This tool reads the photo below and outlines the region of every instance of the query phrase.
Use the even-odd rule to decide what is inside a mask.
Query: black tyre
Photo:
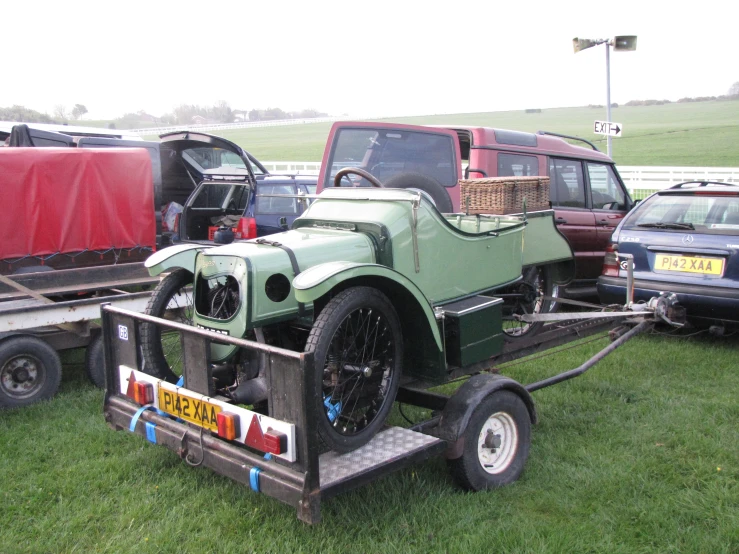
[[[26,406],[41,400],[49,399],[54,396],[60,385],[62,368],[60,359],[56,351],[49,344],[38,338],[30,336],[14,336],[6,339],[0,343],[0,407],[7,408]]]
[[[162,329],[155,324],[145,323],[141,325],[141,340],[144,362],[143,372],[176,384],[182,372],[182,352],[179,332]],[[147,306],[145,314],[168,319],[191,325],[193,320],[192,273],[184,269],[178,269],[169,274],[157,285]]]
[[[414,189],[419,190],[430,196],[439,212],[444,213],[451,213],[454,211],[451,199],[445,187],[436,180],[423,174],[414,172],[407,172],[395,175],[389,178],[385,183],[385,188],[391,188]]]
[[[493,393],[484,399],[474,411],[464,432],[464,444],[462,457],[448,461],[448,466],[453,476],[460,486],[468,490],[477,491],[504,486],[517,480],[522,472],[529,454],[531,433],[531,422],[528,410],[522,399],[511,391],[501,390]]]
[[[343,291],[328,302],[315,321],[304,349],[315,354],[316,377],[321,396],[318,400],[320,414],[318,428],[320,438],[328,449],[343,452],[354,450],[369,441],[382,426],[393,404],[398,388],[403,356],[402,334],[399,319],[391,303],[383,293],[368,287],[355,287]]]
[[[557,302],[543,298],[548,297],[554,298],[558,296],[559,289],[553,282],[550,269],[542,266],[524,268],[522,280],[501,292],[506,294],[503,310],[503,328],[505,341],[514,341],[519,338],[532,336],[541,329],[543,322],[524,322],[515,319],[515,315],[550,313],[557,309]]]
[[[102,334],[98,334],[87,346],[85,356],[85,368],[89,379],[96,387],[105,388],[105,375],[103,341]]]

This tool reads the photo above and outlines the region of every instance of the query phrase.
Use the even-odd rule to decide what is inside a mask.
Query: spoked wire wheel
[[[341,452],[353,450],[366,443],[382,426],[393,404],[398,387],[402,361],[402,339],[399,319],[390,301],[380,291],[367,287],[355,287],[341,292],[328,303],[315,321],[306,345],[306,351],[315,353],[316,380],[320,394],[318,411],[320,415],[318,425],[319,436],[326,447]]]
[[[516,319],[516,315],[539,314],[548,313],[556,309],[556,303],[543,297],[556,297],[558,293],[558,287],[554,285],[548,268],[536,266],[524,269],[522,280],[508,288],[504,291],[507,296],[503,307],[503,324],[504,338],[509,341],[526,336],[531,336],[541,328],[543,322],[526,322]]]
[[[175,384],[182,373],[182,351],[180,337],[180,332],[160,327],[151,323],[143,323],[141,327],[141,338],[144,361],[144,372]],[[146,314],[186,324],[192,325],[193,317],[192,273],[182,268],[172,272],[159,283],[153,293],[146,310]]]

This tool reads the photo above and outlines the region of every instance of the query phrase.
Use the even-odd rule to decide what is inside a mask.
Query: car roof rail
[[[730,186],[739,186],[739,183],[733,183],[713,181],[705,181],[701,180],[699,181],[689,181],[677,184],[670,187],[667,190],[679,189],[686,185],[695,185],[698,187],[704,187],[709,185]]]
[[[551,132],[539,130],[536,134],[542,135],[546,135],[553,136],[566,139],[575,140],[583,142],[587,144],[594,150],[600,152],[600,150],[591,142],[586,139],[579,137],[567,135]]]

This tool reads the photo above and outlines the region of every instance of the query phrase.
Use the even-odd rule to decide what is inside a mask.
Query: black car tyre
[[[462,456],[448,461],[450,472],[461,487],[467,490],[477,491],[504,486],[517,480],[522,472],[529,454],[531,433],[531,419],[527,408],[522,399],[512,391],[499,390],[486,397],[475,409],[464,432],[464,444]]]
[[[87,345],[85,356],[85,368],[89,379],[96,387],[105,388],[104,346],[101,332]]]
[[[505,301],[503,307],[503,322],[504,340],[509,341],[514,341],[520,338],[533,336],[540,329],[544,322],[525,322],[515,319],[515,315],[550,313],[557,310],[557,302],[543,297],[556,298],[559,293],[559,287],[555,285],[550,269],[545,266],[535,266],[524,269],[522,275],[523,279],[500,292],[512,296],[504,297]]]
[[[413,172],[405,172],[390,177],[385,183],[385,188],[415,189],[425,193],[431,197],[438,211],[442,213],[453,213],[453,207],[451,199],[445,187],[436,180],[424,174]]]
[[[384,294],[370,287],[354,287],[341,292],[327,303],[315,321],[308,338],[305,351],[314,353],[317,385],[321,393],[318,399],[318,434],[325,447],[338,452],[348,452],[366,444],[382,426],[393,404],[398,388],[403,356],[403,347],[400,321],[393,306]]]
[[[31,336],[12,336],[0,342],[0,407],[7,408],[26,406],[38,401],[49,399],[54,396],[60,385],[62,368],[60,359],[54,348],[41,339]]]
[[[140,330],[144,364],[143,371],[148,374],[165,380],[169,382],[176,383],[181,373],[182,355],[180,337],[180,332],[165,330],[163,333],[161,328],[151,323],[143,323]],[[192,325],[193,301],[192,288],[193,274],[185,269],[177,269],[165,277],[154,290],[144,313],[157,317],[173,320],[185,324]]]

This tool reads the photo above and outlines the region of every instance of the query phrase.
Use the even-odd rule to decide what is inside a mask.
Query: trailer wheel
[[[537,314],[549,313],[556,310],[556,302],[543,298],[544,296],[557,298],[560,289],[554,284],[550,269],[545,266],[535,266],[524,269],[522,280],[507,288],[503,292],[512,296],[505,299],[503,310],[503,323],[504,339],[509,342],[514,341],[519,338],[533,336],[542,326],[543,322],[525,322],[514,319],[514,315]]]
[[[97,388],[105,388],[105,375],[103,341],[102,334],[98,334],[87,346],[85,356],[85,368],[89,379]]]
[[[11,408],[29,405],[35,402],[53,397],[60,385],[62,368],[60,359],[56,351],[49,344],[38,338],[30,336],[16,336],[5,339],[0,345],[0,407]]]
[[[464,432],[464,445],[461,457],[448,461],[450,471],[457,482],[465,489],[477,491],[504,486],[518,479],[523,469],[529,453],[530,444],[531,422],[529,413],[522,399],[515,393],[505,390],[499,390],[486,397],[474,411]]]
[[[319,437],[325,447],[340,452],[349,452],[368,442],[384,423],[396,396],[402,366],[403,348],[400,321],[393,306],[384,294],[370,287],[354,287],[340,293],[329,301],[315,321],[307,341],[305,351],[314,353],[317,385],[321,393],[317,401]]]
[[[173,383],[177,382],[182,371],[182,352],[179,332],[162,329],[153,323],[142,323],[141,328],[141,340],[144,362],[143,372]],[[192,273],[184,269],[177,269],[165,277],[155,288],[144,313],[157,317],[169,319],[191,325],[193,320]]]

